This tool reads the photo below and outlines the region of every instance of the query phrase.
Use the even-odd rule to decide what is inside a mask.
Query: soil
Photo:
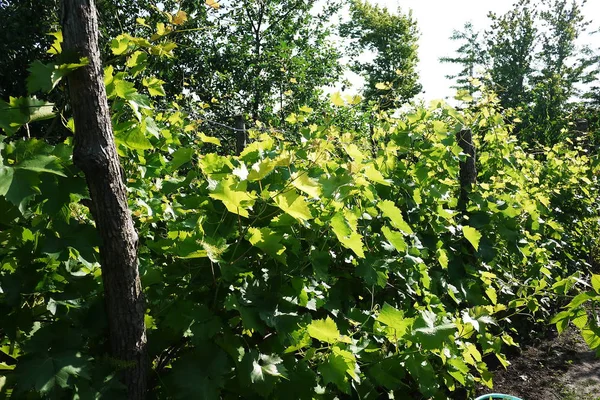
[[[519,397],[524,400],[600,400],[600,359],[589,348],[575,329],[568,329],[559,336],[554,331],[538,344],[524,348],[515,356],[510,358],[511,365],[506,369],[501,367],[495,370],[493,379],[494,385],[493,392],[508,394]],[[492,392],[486,388],[479,388],[478,395]]]

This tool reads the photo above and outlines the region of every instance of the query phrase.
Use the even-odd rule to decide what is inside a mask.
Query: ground
[[[511,364],[506,370],[501,367],[494,371],[494,387],[493,392],[508,394],[519,397],[525,400],[600,400],[600,358],[596,357],[595,353],[590,351],[578,332],[574,329],[570,329],[559,335],[552,331],[545,339],[534,345],[526,347],[510,358]],[[480,388],[478,395],[489,393],[488,389]]]

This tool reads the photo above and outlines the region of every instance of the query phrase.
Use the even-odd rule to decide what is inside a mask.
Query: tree
[[[531,0],[519,0],[510,11],[500,16],[490,12],[491,27],[485,33],[486,49],[490,62],[489,70],[492,88],[498,93],[501,104],[506,108],[515,108],[530,101],[529,80],[534,70],[533,63],[534,59],[537,30],[535,24],[537,13],[535,6],[531,5]]]
[[[580,4],[575,0],[570,3],[566,0],[547,0],[543,2],[545,8],[540,14],[541,22],[544,29],[541,30],[541,48],[537,56],[538,62],[541,67],[532,78],[534,103],[531,112],[531,123],[540,126],[541,130],[535,137],[540,140],[550,142],[556,142],[562,135],[561,131],[566,128],[569,123],[569,113],[572,106],[571,99],[582,93],[576,88],[578,84],[587,85],[594,80],[597,72],[590,68],[599,60],[588,47],[579,47],[576,43],[581,34],[585,32],[589,22],[585,20],[582,9],[585,1]]]
[[[87,58],[88,64],[69,75],[68,82],[71,102],[77,134],[74,140],[73,161],[84,172],[89,189],[91,200],[90,208],[102,241],[100,252],[106,309],[108,318],[111,353],[118,363],[125,363],[123,381],[127,387],[128,399],[144,399],[147,381],[146,336],[144,319],[145,308],[138,268],[137,248],[138,238],[128,206],[125,185],[113,134],[99,50],[97,12],[93,0],[63,0],[63,14],[64,52]]]
[[[455,84],[451,87],[458,90],[466,90],[472,95],[476,89],[471,83],[470,78],[475,77],[478,68],[485,68],[486,60],[486,55],[484,51],[483,45],[479,37],[480,33],[474,31],[472,23],[466,22],[462,31],[455,30],[450,38],[452,40],[462,42],[456,51],[457,55],[452,57],[441,57],[440,61],[444,63],[449,63],[461,65],[461,70],[457,74],[451,75],[446,75],[446,79],[455,80]]]
[[[350,20],[340,26],[340,35],[351,40],[349,47],[353,59],[351,65],[351,69],[365,78],[366,82],[364,93],[366,99],[375,100],[384,108],[391,108],[396,107],[412,98],[421,91],[422,87],[418,82],[418,75],[416,69],[418,61],[418,33],[417,24],[411,13],[405,14],[399,8],[395,14],[387,9],[372,5],[362,0],[350,0]],[[358,57],[366,52],[372,52],[375,56],[369,61],[363,61]]]
[[[505,15],[490,14],[491,26],[485,33],[485,44],[479,51],[478,60],[486,60],[490,87],[497,92],[502,107],[516,110],[512,117],[521,138],[531,142],[550,144],[556,143],[568,132],[573,121],[573,109],[580,109],[572,99],[582,95],[577,85],[587,85],[594,80],[598,71],[591,67],[598,61],[598,56],[586,46],[579,46],[577,42],[589,24],[585,19],[582,11],[585,1],[551,0],[520,0]],[[447,58],[447,61],[469,66],[468,58]]]
[[[241,1],[221,1],[218,7],[189,8],[189,12],[195,14],[186,25],[187,32],[177,37],[176,61],[167,61],[159,70],[169,71],[163,79],[168,82],[167,90],[176,93],[180,83],[185,82],[189,91],[205,103],[213,105],[210,110],[217,119],[233,119],[234,115],[245,114],[253,119],[278,123],[282,121],[290,111],[302,106],[318,104],[321,88],[338,80],[342,70],[339,60],[340,53],[329,40],[331,32],[327,22],[338,7],[337,2],[330,2],[319,14],[315,8],[315,2],[306,0],[245,0]]]

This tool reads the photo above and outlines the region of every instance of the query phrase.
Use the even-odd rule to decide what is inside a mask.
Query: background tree
[[[194,10],[194,15],[185,27],[190,31],[178,37],[177,61],[169,63],[160,69],[170,71],[167,80],[175,87],[184,81],[190,91],[206,104],[212,104],[211,111],[216,118],[227,120],[238,114],[245,114],[253,119],[280,123],[294,107],[319,104],[320,87],[337,82],[341,74],[340,53],[329,40],[331,32],[328,22],[329,18],[338,8],[337,2],[330,2],[323,10],[316,10],[314,1],[302,0],[246,0],[242,1],[221,1],[218,6]]]
[[[477,59],[487,61],[487,72],[490,78],[489,84],[498,94],[502,107],[518,110],[512,117],[521,138],[531,142],[551,144],[561,140],[571,130],[577,115],[581,115],[581,90],[595,80],[599,71],[593,67],[598,61],[598,56],[589,48],[578,43],[589,24],[584,18],[583,9],[586,1],[550,0],[520,0],[504,15],[489,14],[491,25],[484,33],[485,43],[478,51]],[[459,57],[444,59],[465,66],[465,60]]]
[[[491,22],[490,28],[485,32],[486,45],[485,50],[490,63],[489,70],[492,87],[498,94],[502,106],[506,108],[514,108],[529,102],[530,96],[528,81],[534,70],[533,66],[536,42],[537,28],[535,24],[537,16],[536,8],[530,0],[519,0],[512,9],[505,14],[499,16],[493,13],[488,14]]]
[[[589,23],[583,15],[582,7],[586,2],[560,0],[548,0],[541,3],[545,6],[540,15],[541,24],[540,37],[541,45],[537,57],[540,67],[531,80],[533,87],[533,105],[530,115],[530,124],[541,128],[534,138],[549,142],[554,142],[560,139],[563,131],[571,123],[569,114],[575,104],[571,99],[579,97],[582,93],[578,86],[588,85],[595,79],[596,71],[589,68],[596,63],[598,59],[588,47],[582,47],[577,44],[578,39],[586,30]]]
[[[461,43],[456,51],[456,55],[452,57],[443,57],[439,59],[443,63],[448,63],[457,64],[462,68],[459,72],[453,75],[446,75],[446,79],[455,80],[455,84],[451,87],[458,90],[466,90],[472,95],[476,89],[470,82],[470,78],[475,76],[477,70],[485,68],[486,60],[486,54],[483,49],[483,44],[480,39],[480,33],[475,31],[471,22],[466,22],[462,31],[454,31],[450,39]]]
[[[350,0],[350,20],[339,27],[341,36],[350,39],[349,50],[352,57],[351,70],[362,76],[366,81],[364,95],[367,100],[377,100],[383,108],[394,108],[412,98],[421,91],[422,87],[418,82],[419,77],[416,68],[418,61],[418,35],[417,23],[410,12],[406,14],[399,8],[395,14],[386,9],[361,0]],[[369,53],[373,53],[373,57],[364,57]]]

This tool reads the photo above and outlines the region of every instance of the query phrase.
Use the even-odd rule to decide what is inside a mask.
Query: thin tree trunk
[[[96,8],[93,0],[63,0],[62,20],[65,52],[73,52],[80,57],[88,57],[89,65],[73,72],[68,79],[70,95],[76,130],[74,141],[74,162],[85,174],[91,197],[91,211],[102,241],[100,252],[106,309],[109,325],[109,338],[112,356],[123,364],[122,379],[128,390],[127,399],[136,400],[145,398],[147,379],[146,348],[146,335],[144,321],[145,308],[138,268],[137,250],[138,238],[127,203],[126,190],[114,140],[105,88],[98,44],[98,25]]]

